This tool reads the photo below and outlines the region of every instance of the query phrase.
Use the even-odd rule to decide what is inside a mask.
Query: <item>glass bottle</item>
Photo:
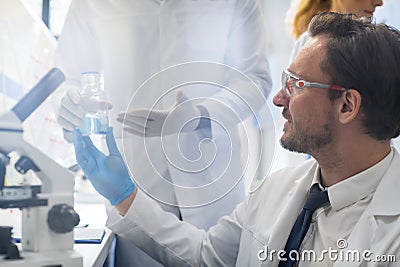
[[[109,103],[108,98],[105,93],[103,87],[102,75],[98,72],[86,72],[81,74],[81,106],[85,109],[86,113],[81,126],[79,128],[82,134],[83,135],[102,134],[106,134],[108,128],[109,122],[108,115]]]

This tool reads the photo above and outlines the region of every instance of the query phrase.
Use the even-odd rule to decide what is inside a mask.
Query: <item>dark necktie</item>
[[[307,232],[311,222],[312,216],[315,210],[325,204],[329,202],[327,191],[323,191],[320,189],[318,184],[314,184],[311,188],[310,193],[306,202],[301,212],[296,220],[288,239],[285,248],[285,256],[287,259],[287,261],[282,261],[279,263],[279,267],[287,267],[292,266],[296,262],[289,259],[289,253],[294,250],[298,251],[303,240]],[[296,257],[294,253],[291,253],[292,257]]]

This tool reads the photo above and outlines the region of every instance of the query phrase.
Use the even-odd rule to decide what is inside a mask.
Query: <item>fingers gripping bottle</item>
[[[86,72],[81,74],[81,106],[85,109],[86,113],[83,119],[82,124],[79,129],[83,135],[102,134],[106,134],[108,127],[109,123],[108,114],[108,107],[109,103],[108,98],[104,92],[102,75],[98,72]]]

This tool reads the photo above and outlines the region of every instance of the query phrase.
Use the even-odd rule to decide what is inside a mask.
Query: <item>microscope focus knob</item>
[[[58,204],[56,205],[55,205],[49,210],[47,220],[50,229],[57,233],[66,233],[72,231],[77,224],[78,226],[78,224],[80,220],[79,216],[72,207],[66,204]]]

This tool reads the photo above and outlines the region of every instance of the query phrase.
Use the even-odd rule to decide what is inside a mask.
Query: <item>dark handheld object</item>
[[[58,68],[53,68],[23,97],[12,109],[12,110],[20,120],[22,122],[58,87],[65,79],[64,75]]]

